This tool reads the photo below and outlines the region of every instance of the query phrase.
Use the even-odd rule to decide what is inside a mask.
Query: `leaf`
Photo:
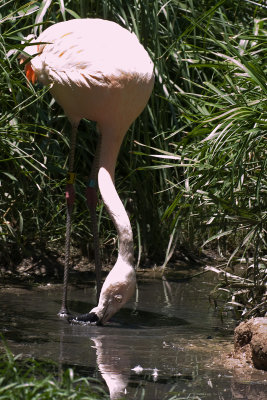
[[[17,179],[13,174],[6,172],[1,171],[1,173],[5,175],[11,179],[11,180],[16,181],[17,181]]]

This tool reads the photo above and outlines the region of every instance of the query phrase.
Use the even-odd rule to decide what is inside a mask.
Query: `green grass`
[[[5,353],[0,354],[0,399],[16,400],[20,399],[27,400],[53,399],[54,400],[60,399],[87,400],[103,400],[109,398],[98,381],[92,378],[88,378],[76,376],[72,369],[68,369],[60,373],[57,371],[58,365],[46,361],[42,362],[32,359],[23,360],[18,356],[14,357],[10,351],[6,349]]]
[[[225,9],[216,6],[196,18],[189,17],[191,25],[173,44],[167,51],[169,58],[180,53],[182,60],[186,60],[190,73],[188,77],[182,77],[175,87],[175,94],[170,101],[179,113],[181,128],[174,130],[165,138],[174,149],[166,152],[159,148],[154,153],[154,169],[180,169],[181,176],[177,179],[173,176],[168,182],[169,192],[176,191],[174,198],[164,213],[164,219],[170,222],[176,232],[179,226],[180,235],[179,240],[184,236],[193,249],[199,243],[201,249],[217,248],[219,255],[228,257],[228,261],[222,264],[220,272],[224,278],[222,283],[224,290],[217,293],[218,297],[227,299],[227,305],[236,306],[244,317],[262,315],[266,312],[266,237],[267,203],[266,156],[267,139],[266,130],[266,106],[267,96],[265,55],[267,32],[264,25],[266,21],[260,18],[253,20],[246,26],[240,22],[236,27],[228,17]],[[235,275],[235,264],[244,264],[241,278],[236,280],[224,274],[223,268],[231,266]]]

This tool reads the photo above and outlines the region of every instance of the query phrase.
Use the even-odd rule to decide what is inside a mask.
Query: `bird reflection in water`
[[[110,399],[115,400],[120,398],[127,394],[128,374],[125,372],[130,370],[130,365],[129,354],[127,350],[120,350],[119,355],[117,352],[117,346],[112,346],[110,342],[110,337],[106,336],[99,336],[91,339],[94,343],[94,347],[96,350],[96,355],[98,368],[108,387],[110,394]]]

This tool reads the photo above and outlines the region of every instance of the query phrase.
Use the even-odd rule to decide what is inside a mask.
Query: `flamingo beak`
[[[74,316],[70,316],[68,319],[68,322],[73,325],[79,324],[82,325],[95,325],[99,323],[99,319],[96,313],[94,312],[90,312],[90,313],[79,315],[75,317]]]

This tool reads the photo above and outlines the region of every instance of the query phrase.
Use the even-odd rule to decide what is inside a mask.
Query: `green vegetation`
[[[68,369],[59,375],[57,369],[57,365],[47,362],[39,362],[33,359],[25,360],[20,360],[19,356],[14,357],[8,349],[4,354],[0,355],[0,400],[6,399],[15,400],[21,399],[26,400],[52,399],[54,400],[61,399],[86,400],[103,400],[109,398],[101,387],[100,383],[92,378],[88,379],[84,377],[75,376],[73,369]]]
[[[20,43],[22,38],[33,32],[37,33],[52,23],[76,17],[98,17],[113,20],[134,31],[154,60],[156,80],[154,92],[147,108],[131,128],[123,144],[117,166],[117,189],[130,214],[136,238],[136,259],[148,257],[159,264],[170,259],[175,249],[183,248],[198,255],[204,250],[216,251],[227,260],[216,270],[223,279],[214,296],[215,301],[222,298],[240,311],[244,317],[266,313],[266,212],[267,208],[266,151],[266,32],[264,15],[267,7],[263,1],[235,0],[205,1],[201,0],[141,1],[136,0],[70,1],[34,1],[23,4],[13,0],[0,3],[0,49],[1,69],[0,90],[1,96],[0,135],[0,190],[2,262],[8,263],[11,257],[17,260],[25,254],[29,245],[47,243],[51,246],[61,246],[64,240],[65,222],[64,186],[69,144],[68,139],[69,125],[59,106],[52,100],[47,88],[28,86],[22,69],[17,62],[17,56],[23,47]],[[76,208],[73,229],[73,243],[85,249],[91,237],[84,193],[95,147],[94,123],[82,121],[79,132],[76,162],[78,175]],[[114,245],[115,230],[99,203],[100,236],[103,250]],[[234,266],[241,264],[242,268],[237,271]],[[231,268],[226,275],[225,267]]]

